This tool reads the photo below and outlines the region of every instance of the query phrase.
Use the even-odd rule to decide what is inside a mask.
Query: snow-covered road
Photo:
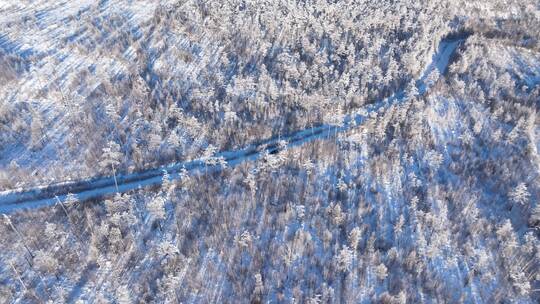
[[[242,149],[222,152],[215,155],[215,159],[222,159],[231,167],[247,161],[252,161],[260,158],[267,153],[273,153],[280,149],[279,141],[287,141],[287,147],[298,146],[308,142],[333,136],[360,124],[368,117],[370,113],[382,111],[390,106],[407,100],[405,92],[401,91],[382,101],[365,107],[355,113],[345,116],[339,124],[327,124],[294,132],[288,135],[270,139],[250,145]],[[58,199],[64,200],[68,193],[75,194],[80,201],[84,201],[113,194],[117,191],[115,185],[113,177],[98,177],[90,179],[72,182],[61,183],[27,189],[11,190],[0,192],[0,213],[9,213],[28,208],[34,208],[54,205]],[[156,185],[162,182],[163,171],[167,171],[172,179],[178,178],[183,169],[190,173],[206,170],[218,170],[222,168],[220,164],[212,165],[203,159],[173,164],[136,173],[117,176],[118,192],[125,192],[139,188]],[[425,94],[430,86],[430,75],[436,70],[443,74],[449,63],[450,59],[460,44],[465,40],[466,36],[455,38],[448,38],[441,41],[437,51],[433,56],[431,64],[425,70],[416,83],[419,94]]]

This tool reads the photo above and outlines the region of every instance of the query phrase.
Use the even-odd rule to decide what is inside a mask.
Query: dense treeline
[[[185,176],[173,182],[165,175],[163,186],[155,191],[139,191],[111,198],[102,202],[79,204],[72,198],[54,208],[13,216],[13,225],[2,226],[5,244],[10,244],[1,260],[11,262],[14,269],[4,272],[5,278],[13,281],[3,289],[5,294],[23,296],[28,300],[48,298],[107,302],[111,301],[204,302],[369,302],[406,303],[429,302],[501,302],[511,299],[532,303],[538,298],[536,276],[540,262],[537,228],[540,223],[536,202],[539,194],[538,174],[529,169],[537,161],[516,145],[507,145],[490,135],[501,124],[496,117],[484,116],[483,129],[473,138],[466,135],[475,132],[480,106],[449,100],[435,94],[424,99],[413,100],[370,119],[362,126],[336,139],[321,140],[305,146],[267,156],[262,160],[212,174]],[[21,292],[14,270],[29,291]],[[527,141],[527,135],[519,132],[515,142]],[[510,137],[513,130],[503,130],[502,137]],[[75,292],[80,284],[84,285],[82,296]],[[441,135],[454,130],[453,136]]]
[[[37,302],[292,303],[538,303],[540,296],[540,174],[538,111],[540,97],[539,8],[535,1],[256,1],[192,1],[158,6],[146,19],[94,6],[72,18],[78,36],[64,40],[66,45],[105,64],[82,68],[68,80],[59,77],[43,80],[31,101],[21,99],[25,93],[16,86],[42,73],[39,54],[14,54],[0,41],[0,63],[10,66],[0,76],[5,81],[0,102],[1,188],[56,178],[84,176],[130,171],[171,161],[211,156],[218,151],[319,123],[339,121],[341,115],[408,87],[406,100],[374,113],[362,124],[345,132],[264,156],[261,160],[217,171],[205,171],[171,180],[165,172],[162,185],[81,204],[73,194],[53,207],[15,213],[0,222],[0,302]],[[440,38],[455,32],[472,33],[451,59],[450,66],[423,97],[410,94],[410,84],[429,61]],[[37,158],[41,168],[27,160],[54,152],[60,165]],[[65,129],[56,128],[55,118],[70,122]],[[39,98],[56,101],[40,108]]]
[[[27,70],[3,87],[0,146],[3,150],[2,188],[69,177],[77,178],[110,173],[97,167],[102,150],[112,142],[120,145],[122,156],[119,171],[127,172],[173,161],[200,157],[207,148],[227,149],[333,119],[333,115],[348,112],[365,104],[378,101],[401,89],[418,75],[429,61],[439,41],[449,30],[444,18],[446,9],[443,2],[389,1],[292,2],[258,1],[206,2],[189,1],[176,5],[159,5],[148,20],[141,21],[114,9],[106,14],[98,3],[69,19],[69,24],[57,39],[63,42],[56,51],[57,57],[40,53],[19,55]],[[40,21],[31,24],[25,26],[43,27]],[[434,21],[430,16],[438,13],[441,17]],[[71,61],[82,61],[74,68]]]

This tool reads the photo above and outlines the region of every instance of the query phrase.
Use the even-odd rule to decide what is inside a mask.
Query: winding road
[[[380,102],[369,105],[354,113],[345,116],[341,124],[331,125],[327,124],[297,131],[279,138],[273,138],[253,144],[238,150],[221,152],[215,155],[216,158],[223,158],[229,167],[248,161],[252,161],[260,158],[267,153],[274,153],[280,149],[279,143],[281,139],[287,142],[287,147],[298,146],[315,140],[334,136],[338,133],[343,132],[363,123],[370,113],[382,111],[392,105],[406,101],[406,95],[403,90]],[[98,177],[85,180],[61,183],[21,190],[11,190],[0,192],[0,213],[11,213],[26,209],[43,207],[56,204],[58,199],[64,201],[68,193],[75,194],[80,202],[115,194],[117,191],[113,177]],[[136,173],[117,176],[118,191],[122,193],[139,188],[161,184],[163,173],[166,169],[172,179],[179,177],[184,168],[188,172],[192,173],[205,170],[220,170],[221,165],[208,165],[204,158],[192,161],[172,164]],[[443,39],[440,43],[437,51],[433,56],[432,61],[415,84],[420,95],[426,94],[430,87],[428,76],[437,69],[443,74],[458,46],[467,39],[468,35],[459,36]]]

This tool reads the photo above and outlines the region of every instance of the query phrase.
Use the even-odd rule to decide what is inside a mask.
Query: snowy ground
[[[135,43],[141,35],[140,28],[151,18],[157,4],[155,1],[100,1],[98,5],[93,1],[18,1],[0,3],[0,29],[0,54],[20,58],[21,70],[14,77],[9,85],[0,87],[0,96],[6,102],[25,105],[40,117],[43,124],[39,141],[44,145],[34,151],[23,144],[16,146],[5,147],[2,151],[2,163],[4,168],[15,161],[21,168],[31,168],[33,171],[26,173],[36,176],[47,176],[47,171],[54,167],[67,173],[80,171],[83,167],[80,162],[66,163],[62,154],[66,152],[67,140],[71,122],[67,114],[82,110],[80,103],[86,99],[101,82],[103,78],[113,78],[127,71],[127,62],[131,59],[129,51],[120,57],[116,54],[103,53],[92,44],[116,44],[117,37],[103,35],[96,41],[92,33],[88,33],[86,26],[79,26],[90,20],[96,27],[112,27],[119,33],[130,33]],[[89,72],[94,75],[85,86],[80,86],[74,91],[72,85],[83,72]],[[43,91],[50,92],[44,96],[39,93]],[[17,30],[12,30],[12,26],[17,26]]]

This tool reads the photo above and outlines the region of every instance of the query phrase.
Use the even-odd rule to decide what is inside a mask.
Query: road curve
[[[287,147],[298,146],[314,140],[334,136],[362,123],[370,113],[381,111],[389,106],[406,100],[405,91],[401,91],[382,101],[366,106],[359,111],[344,117],[343,123],[339,125],[332,125],[326,124],[294,132],[279,138],[272,138],[250,145],[238,150],[221,152],[214,156],[223,159],[230,168],[243,162],[255,160],[266,154],[276,152],[279,148],[279,140],[287,141]],[[75,194],[80,201],[85,201],[117,193],[113,177],[98,177],[90,179],[60,183],[20,190],[11,190],[0,192],[0,213],[10,213],[25,209],[43,207],[53,205],[57,202],[57,198],[64,201],[68,193]],[[204,170],[220,170],[220,165],[208,165],[203,158],[192,161],[172,164],[135,173],[117,176],[118,191],[122,193],[139,188],[161,184],[164,170],[168,172],[171,178],[178,178],[183,169],[191,173]],[[448,37],[441,41],[437,51],[433,56],[431,62],[416,83],[419,94],[423,96],[429,89],[428,76],[436,69],[443,74],[458,46],[468,38],[469,34],[461,34]]]

